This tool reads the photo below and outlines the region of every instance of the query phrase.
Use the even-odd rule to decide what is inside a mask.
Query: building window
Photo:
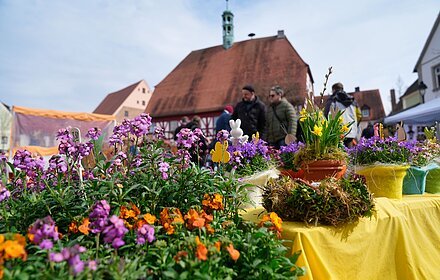
[[[370,115],[370,108],[367,106],[363,106],[361,110],[362,116],[363,117],[369,117]]]
[[[124,116],[127,117],[129,116],[129,112],[128,111],[124,111]]]
[[[139,104],[139,100],[137,100],[137,104]]]
[[[143,107],[144,106],[145,106],[146,103],[144,99],[142,102]]]
[[[434,84],[434,89],[439,89],[440,87],[440,64],[433,67]]]
[[[6,136],[2,136],[1,140],[1,144],[4,145],[6,145],[8,141],[8,137]]]
[[[142,92],[145,93],[146,93],[146,89],[144,88],[142,88]]]

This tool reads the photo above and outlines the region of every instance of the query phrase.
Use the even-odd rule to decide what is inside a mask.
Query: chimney
[[[285,38],[284,30],[278,30],[277,35],[277,39],[280,39]]]
[[[360,92],[360,87],[355,87],[355,92]]]
[[[391,100],[391,104],[392,110],[390,111],[395,112],[396,110],[396,99],[395,90],[393,89],[390,90]]]

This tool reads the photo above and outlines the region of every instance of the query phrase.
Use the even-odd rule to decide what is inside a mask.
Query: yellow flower
[[[349,129],[347,125],[345,124],[344,124],[341,129],[342,132],[345,133],[349,131]]]
[[[256,144],[257,144],[260,138],[259,136],[259,132],[257,131],[256,133],[252,135],[253,142]]]
[[[304,107],[300,112],[301,119],[302,118],[306,118],[307,115],[307,111]]]
[[[302,122],[303,122],[308,118],[304,117],[300,117],[299,121]]]
[[[322,137],[322,127],[320,126],[315,125],[312,133],[320,137],[321,135]]]

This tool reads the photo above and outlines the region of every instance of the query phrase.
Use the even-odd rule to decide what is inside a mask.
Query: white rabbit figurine
[[[231,129],[230,133],[231,137],[231,141],[233,145],[235,145],[239,143],[243,143],[247,141],[248,140],[248,136],[246,135],[243,136],[243,132],[241,128],[240,129],[241,124],[241,120],[239,119],[235,120],[237,121],[231,119],[229,122]]]

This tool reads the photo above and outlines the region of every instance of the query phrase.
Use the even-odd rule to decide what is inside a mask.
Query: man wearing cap
[[[249,136],[250,139],[254,133],[259,132],[261,138],[264,138],[263,134],[265,126],[266,118],[265,119],[266,110],[265,106],[258,98],[255,94],[255,89],[251,85],[247,85],[242,88],[242,94],[243,98],[235,107],[231,119],[241,119],[241,128],[244,134]]]
[[[216,133],[220,131],[221,130],[227,130],[229,133],[231,129],[229,122],[230,118],[231,120],[231,115],[233,112],[234,111],[232,106],[230,105],[226,105],[228,106],[225,106],[224,110],[217,120],[216,123],[216,128],[215,126]]]

